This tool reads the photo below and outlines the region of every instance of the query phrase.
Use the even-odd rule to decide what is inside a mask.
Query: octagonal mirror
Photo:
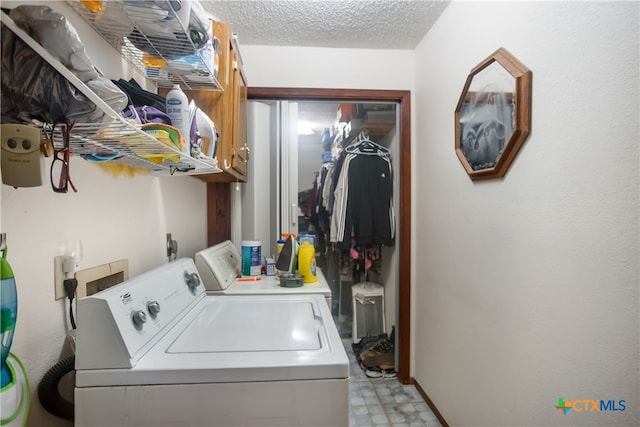
[[[455,111],[455,148],[456,154],[471,179],[476,180],[503,177],[520,148],[530,133],[531,117],[531,90],[532,72],[504,49],[500,48],[470,71]]]

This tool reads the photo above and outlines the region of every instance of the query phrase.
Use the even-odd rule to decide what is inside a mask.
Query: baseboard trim
[[[411,382],[416,388],[425,401],[432,411],[442,426],[443,427],[450,427],[449,425],[440,412],[433,402],[429,397],[425,391],[421,386],[415,379],[416,378],[411,377]]]

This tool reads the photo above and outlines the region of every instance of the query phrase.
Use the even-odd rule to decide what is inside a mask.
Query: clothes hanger
[[[392,153],[388,148],[381,145],[369,139],[369,133],[368,129],[363,129],[354,142],[348,145],[345,149],[346,152],[354,154],[374,155],[383,156],[388,156]]]

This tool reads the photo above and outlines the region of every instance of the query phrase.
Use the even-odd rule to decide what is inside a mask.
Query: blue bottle
[[[0,319],[1,347],[0,370],[1,384],[0,388],[4,388],[8,384],[12,382],[12,377],[11,372],[6,364],[6,360],[11,348],[17,315],[17,295],[15,279],[11,267],[6,259],[6,247],[2,252],[2,257],[0,260],[0,276],[1,280],[0,299]]]

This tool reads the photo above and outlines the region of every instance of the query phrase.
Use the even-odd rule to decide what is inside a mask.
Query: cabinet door
[[[247,89],[246,78],[244,74],[238,53],[232,47],[232,62],[233,74],[232,78],[233,84],[233,101],[234,105],[233,112],[233,143],[235,154],[233,157],[232,166],[237,172],[246,177],[247,173],[247,165],[250,156],[250,152],[247,143]]]

